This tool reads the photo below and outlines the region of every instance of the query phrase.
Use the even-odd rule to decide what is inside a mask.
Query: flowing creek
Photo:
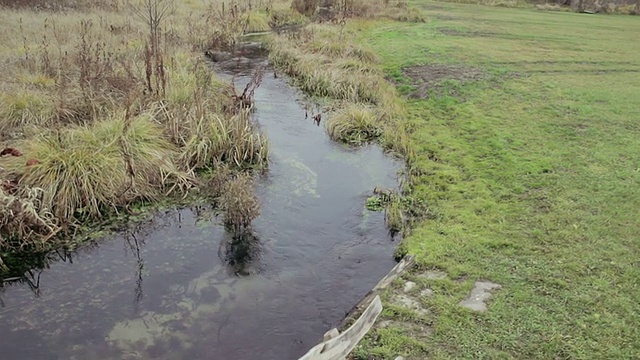
[[[0,346],[2,360],[135,359],[155,359],[280,360],[297,359],[320,340],[323,333],[340,322],[343,317],[395,264],[392,255],[394,246],[385,227],[382,213],[369,212],[363,207],[374,186],[396,187],[396,172],[402,164],[389,158],[376,146],[351,150],[333,142],[326,136],[323,125],[316,126],[298,101],[302,96],[283,79],[268,70],[255,94],[255,119],[270,139],[271,161],[269,173],[257,180],[262,213],[253,223],[256,239],[250,244],[232,244],[219,221],[197,207],[162,212],[135,230],[117,235],[63,257],[37,273],[31,284],[24,282],[5,283],[0,289]],[[235,79],[240,91],[249,80],[255,63],[242,58]]]

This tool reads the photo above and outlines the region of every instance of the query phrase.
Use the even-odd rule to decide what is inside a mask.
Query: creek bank
[[[394,265],[392,254],[395,244],[389,238],[382,213],[365,210],[365,202],[374,187],[394,187],[400,163],[388,157],[376,146],[353,149],[331,141],[322,129],[307,117],[298,92],[289,87],[284,77],[265,76],[253,96],[255,102],[253,118],[270,139],[271,159],[268,172],[256,179],[256,192],[262,204],[261,214],[252,224],[255,242],[236,244],[219,220],[206,209],[199,208],[165,211],[135,230],[96,243],[94,248],[80,249],[69,258],[50,263],[47,269],[38,272],[35,289],[26,283],[7,284],[1,293],[0,324],[7,332],[0,341],[6,359],[87,358],[153,358],[170,353],[177,359],[214,358],[294,359],[300,356],[360,298]],[[244,72],[227,73],[241,89],[251,80],[253,72],[248,66]],[[247,345],[246,334],[251,334],[252,342]],[[263,59],[255,67],[264,66]]]

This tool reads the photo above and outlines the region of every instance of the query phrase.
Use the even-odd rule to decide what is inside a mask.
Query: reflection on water
[[[397,164],[385,157],[379,148],[349,149],[328,140],[322,127],[317,127],[296,102],[298,95],[281,79],[265,76],[261,87],[256,90],[256,119],[270,139],[272,162],[267,176],[258,181],[257,190],[262,204],[261,215],[254,221],[251,233],[229,234],[206,207],[165,211],[146,223],[73,253],[50,253],[40,259],[43,270],[33,270],[25,278],[0,285],[0,318],[2,359],[252,359],[296,359],[317,342],[324,332],[339,322],[347,311],[394,265],[392,255],[393,245],[385,229],[382,214],[364,210],[365,200],[375,186],[394,187]],[[240,74],[239,85],[249,79]]]
[[[228,230],[225,238],[220,243],[220,248],[219,255],[222,261],[227,264],[231,274],[242,276],[251,274],[250,268],[253,262],[259,257],[260,251],[260,241],[250,229],[246,229],[238,233],[230,233]]]

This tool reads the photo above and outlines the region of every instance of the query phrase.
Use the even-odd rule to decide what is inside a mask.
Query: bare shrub
[[[304,15],[308,16],[313,15],[316,11],[320,3],[320,0],[292,0],[292,8]]]
[[[147,92],[164,95],[167,80],[164,62],[164,54],[161,47],[161,26],[174,9],[174,5],[173,0],[143,0],[141,5],[132,7],[133,12],[147,25],[149,32],[149,40],[144,51]]]

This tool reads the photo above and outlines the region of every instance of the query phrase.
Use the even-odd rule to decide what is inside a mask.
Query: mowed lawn
[[[414,186],[411,195],[415,201],[427,204],[431,214],[403,243],[408,253],[416,255],[421,268],[446,271],[448,279],[429,281],[435,296],[420,300],[434,315],[427,324],[432,333],[417,340],[399,330],[377,330],[365,339],[357,353],[380,359],[402,354],[410,358],[640,359],[640,17],[577,14],[417,1],[429,20],[424,24],[361,21],[348,25],[358,31],[359,41],[372,47],[382,56],[384,69],[408,95],[412,88],[402,69],[413,65],[456,65],[455,70],[476,74],[471,81],[443,80],[429,99],[408,99],[415,159],[409,164]],[[504,288],[494,293],[487,313],[475,313],[457,306],[478,279],[497,282]]]

